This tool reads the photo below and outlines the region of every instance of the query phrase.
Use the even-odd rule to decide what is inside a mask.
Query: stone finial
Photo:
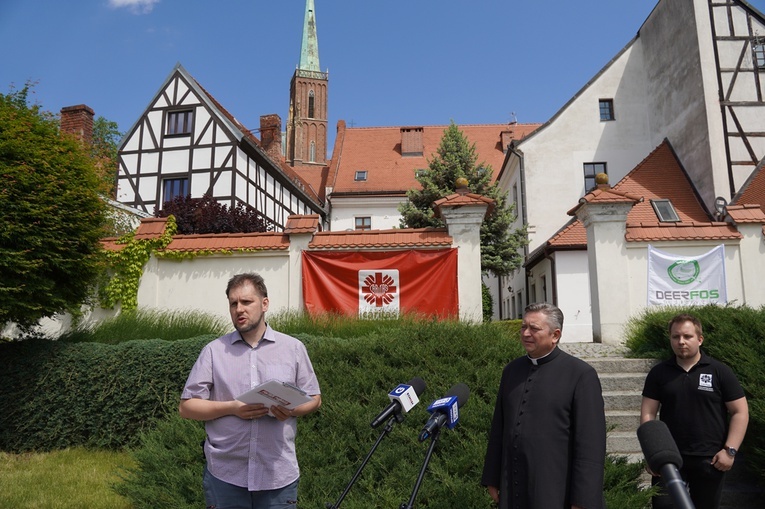
[[[595,181],[597,185],[608,185],[608,176],[606,173],[602,172],[601,173],[597,173],[595,177]]]
[[[465,195],[469,192],[468,187],[469,183],[467,179],[463,177],[458,177],[455,181],[456,192],[461,195]]]

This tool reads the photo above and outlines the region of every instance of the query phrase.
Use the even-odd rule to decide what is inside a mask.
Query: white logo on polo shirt
[[[698,389],[706,391],[712,391],[713,384],[712,382],[713,378],[713,374],[705,374],[703,373],[699,375],[699,385]]]

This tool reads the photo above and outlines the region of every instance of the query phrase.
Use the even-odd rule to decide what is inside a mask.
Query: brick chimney
[[[402,156],[422,156],[424,151],[423,144],[423,127],[411,127],[409,128],[401,128],[401,150]]]
[[[260,137],[262,147],[269,156],[278,161],[284,158],[282,147],[281,119],[278,114],[270,114],[260,116]]]
[[[62,108],[60,112],[60,126],[61,132],[72,134],[88,144],[92,142],[94,118],[94,110],[86,105],[79,105]]]

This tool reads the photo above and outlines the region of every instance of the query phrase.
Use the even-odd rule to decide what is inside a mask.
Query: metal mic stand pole
[[[431,442],[426,454],[425,458],[416,482],[408,503],[402,503],[399,509],[412,509],[416,497],[422,482],[437,441],[440,436],[441,428],[437,428],[431,437]]]
[[[387,422],[378,438],[350,481],[343,492],[334,504],[326,503],[325,506],[328,509],[338,509],[343,500],[348,493],[382,440],[393,428],[394,421],[400,422],[403,420],[403,416],[399,417],[399,415],[393,415]]]

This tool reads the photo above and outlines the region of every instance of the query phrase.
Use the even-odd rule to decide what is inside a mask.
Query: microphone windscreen
[[[426,384],[422,378],[418,377],[413,377],[408,383],[415,391],[415,392],[418,397],[422,395],[426,388]]]
[[[461,408],[467,401],[470,395],[470,391],[467,385],[463,383],[457,383],[449,389],[446,395],[448,398],[453,396],[457,397],[457,402],[458,408]]]
[[[682,458],[675,442],[668,428],[665,423],[659,420],[646,421],[638,427],[637,436],[647,463],[650,469],[654,472],[659,473],[663,465],[670,464],[674,464],[677,468],[681,468],[683,463]]]

